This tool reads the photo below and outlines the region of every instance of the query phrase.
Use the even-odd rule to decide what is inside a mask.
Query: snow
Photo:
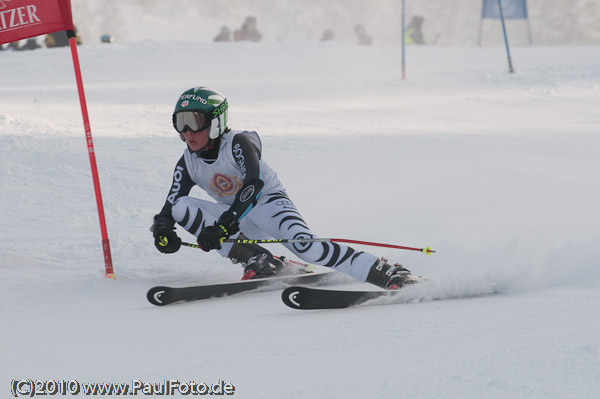
[[[407,81],[400,80],[400,47],[391,44],[362,48],[349,43],[208,43],[143,41],[108,45],[90,44],[79,48],[116,278],[106,280],[92,181],[69,49],[1,53],[0,102],[0,242],[0,314],[2,325],[0,380],[6,393],[13,378],[117,382],[179,380],[212,383],[222,379],[236,386],[234,397],[247,398],[483,398],[597,398],[600,392],[600,270],[597,263],[600,142],[600,46],[513,48],[514,74],[508,74],[504,48],[408,47]],[[410,289],[425,300],[330,311],[295,311],[284,306],[275,291],[158,308],[147,303],[145,292],[154,285],[182,286],[240,279],[241,269],[216,255],[185,247],[173,255],[161,255],[153,246],[149,226],[165,200],[173,168],[184,147],[170,125],[173,103],[182,91],[206,83],[228,95],[232,127],[258,130],[263,140],[265,160],[274,167],[313,230],[322,236],[434,248],[433,255],[379,248],[358,247],[402,263],[431,281]],[[341,279],[336,287],[359,289],[361,284]],[[475,296],[498,289],[495,295]]]

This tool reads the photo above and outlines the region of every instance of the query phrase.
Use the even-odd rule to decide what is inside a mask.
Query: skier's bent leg
[[[221,214],[228,209],[228,206],[208,201],[187,196],[179,198],[175,203],[172,209],[172,215],[175,221],[182,227],[197,238],[205,226],[213,225],[218,219]],[[221,249],[216,251],[222,256],[227,257],[232,247],[232,243],[223,243]]]
[[[252,221],[260,230],[267,233],[272,237],[282,239],[311,238],[315,237],[302,216],[287,195],[286,191],[281,190],[265,194],[257,207],[245,217]],[[349,275],[362,282],[366,281],[371,269],[380,259],[374,255],[356,250],[350,247],[336,243],[320,242],[302,242],[291,244],[284,244],[290,251],[305,262],[329,267]]]
[[[241,263],[244,268],[244,279],[248,279],[260,277],[267,277],[274,274],[283,266],[282,262],[272,256],[271,252],[256,244],[251,244],[223,243],[220,250],[216,250],[221,256],[229,258],[234,263]],[[221,214],[228,209],[228,206],[186,196],[178,199],[172,209],[172,215],[176,222],[191,234],[197,237],[205,226],[214,224]],[[243,220],[239,228],[243,231],[257,231],[255,227],[248,221]],[[234,238],[245,238],[241,233]]]

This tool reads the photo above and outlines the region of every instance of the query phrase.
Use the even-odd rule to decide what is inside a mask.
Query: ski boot
[[[240,262],[244,269],[244,274],[241,280],[246,280],[258,278],[272,277],[284,268],[284,263],[280,260],[276,258],[266,249],[256,244],[242,244],[234,243],[227,257],[235,264]],[[242,239],[246,238],[242,233],[237,238]]]
[[[412,274],[411,271],[399,264],[391,265],[387,263],[387,259],[383,258],[377,260],[371,268],[366,280],[367,282],[388,290],[396,290],[405,285],[417,283],[419,281],[417,277]]]
[[[273,277],[284,267],[284,263],[280,260],[276,258],[271,254],[264,252],[251,257],[246,264],[244,270],[244,274],[241,280],[248,280],[253,279]]]

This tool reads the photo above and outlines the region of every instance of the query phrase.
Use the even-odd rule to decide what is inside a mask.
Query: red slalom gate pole
[[[86,102],[77,50],[77,45],[74,31],[68,30],[67,34],[69,38],[69,42],[72,55],[80,102],[90,162],[98,212],[102,239],[102,245],[105,264],[105,276],[114,280],[114,273],[110,248],[105,218],[102,198],[94,148]]]

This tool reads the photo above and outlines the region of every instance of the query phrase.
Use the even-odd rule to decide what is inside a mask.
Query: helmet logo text
[[[202,103],[204,105],[208,104],[207,100],[200,96],[193,94],[185,94],[180,97],[180,100],[191,100]]]

